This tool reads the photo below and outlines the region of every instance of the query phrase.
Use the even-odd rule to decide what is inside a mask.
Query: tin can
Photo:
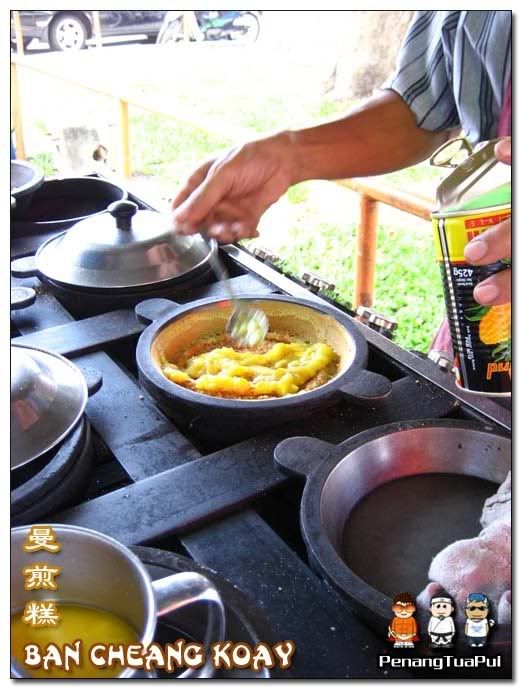
[[[447,313],[455,358],[454,362],[457,385],[468,391],[489,396],[507,396],[511,394],[511,304],[496,306],[481,306],[473,298],[473,291],[476,285],[490,276],[508,267],[509,261],[501,261],[485,266],[472,266],[465,261],[464,250],[468,243],[487,229],[511,217],[511,203],[477,210],[447,211],[442,210],[432,214],[432,220],[437,258],[440,265]]]

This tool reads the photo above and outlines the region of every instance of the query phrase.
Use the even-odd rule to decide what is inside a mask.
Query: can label
[[[432,220],[437,257],[440,266],[447,312],[455,358],[455,369],[458,385],[467,390],[488,395],[506,395],[511,393],[511,304],[496,306],[483,306],[473,300],[473,288],[488,277],[508,267],[508,261],[501,261],[485,266],[474,266],[467,263],[464,257],[465,246],[474,238],[490,227],[510,217],[511,213],[510,205],[473,212],[445,214],[441,212],[432,215]]]

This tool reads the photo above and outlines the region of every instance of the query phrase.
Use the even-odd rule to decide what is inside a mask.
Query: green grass
[[[435,259],[433,241],[431,232],[414,235],[410,232],[403,233],[400,229],[380,226],[378,236],[378,247],[376,277],[375,307],[386,314],[391,313],[399,323],[397,335],[398,342],[407,348],[426,352],[445,312],[440,271]]]
[[[33,155],[28,159],[40,168],[46,177],[49,177],[55,175],[57,171],[57,164],[55,158],[54,153],[50,152],[44,152]]]
[[[311,115],[313,119],[325,119],[332,118],[339,115],[340,116],[347,112],[353,101],[328,99],[321,102],[312,110]]]
[[[435,261],[430,229],[415,234],[384,224],[379,224],[374,308],[386,315],[394,317],[398,322],[396,341],[406,348],[426,352],[444,313],[442,289],[439,268]],[[345,227],[315,221],[315,213],[308,211],[303,215],[274,250],[284,259],[284,269],[299,276],[306,270],[310,270],[333,282],[342,301],[351,303],[353,296],[356,225],[352,223]]]
[[[427,160],[417,165],[382,176],[386,181],[399,187],[412,190],[416,188],[420,191],[424,191],[430,194],[434,198],[434,191],[438,184],[441,178],[441,168],[432,167]]]
[[[37,130],[43,134],[47,134],[47,130],[48,131],[46,122],[43,119],[39,119],[35,121],[34,125]]]
[[[130,129],[132,141],[132,153],[133,171],[135,175],[146,175],[155,176],[169,182],[176,186],[182,183],[195,166],[221,149],[229,148],[232,143],[227,137],[218,138],[198,129],[194,129],[180,125],[157,114],[133,114],[130,119]]]
[[[287,197],[290,203],[295,204],[305,203],[308,200],[310,192],[308,183],[304,182],[293,186],[288,189],[287,193]]]
[[[250,103],[243,107],[235,105],[231,114],[233,121],[238,123],[243,127],[248,128],[259,134],[276,131],[290,125],[292,114],[289,110],[288,102],[284,98],[273,96]],[[221,113],[228,121],[227,113]]]

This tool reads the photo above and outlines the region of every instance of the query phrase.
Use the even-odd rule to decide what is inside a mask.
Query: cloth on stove
[[[511,522],[511,472],[509,472],[506,478],[495,494],[486,500],[484,506],[480,520],[481,525],[485,528],[494,522],[500,520],[510,524]]]
[[[499,623],[509,623],[511,619],[511,475],[510,472],[496,493],[486,500],[480,520],[483,529],[475,538],[459,540],[448,546],[435,556],[431,564],[428,575],[431,581],[417,598],[418,606],[428,610],[432,596],[444,591],[454,599],[458,618],[462,619],[467,595],[471,592],[479,591],[487,595]]]

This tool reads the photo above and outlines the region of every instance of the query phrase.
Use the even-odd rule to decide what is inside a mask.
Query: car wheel
[[[78,16],[71,14],[59,14],[53,21],[49,28],[49,42],[51,49],[65,51],[77,51],[82,49],[86,46],[87,32],[85,24]]]

